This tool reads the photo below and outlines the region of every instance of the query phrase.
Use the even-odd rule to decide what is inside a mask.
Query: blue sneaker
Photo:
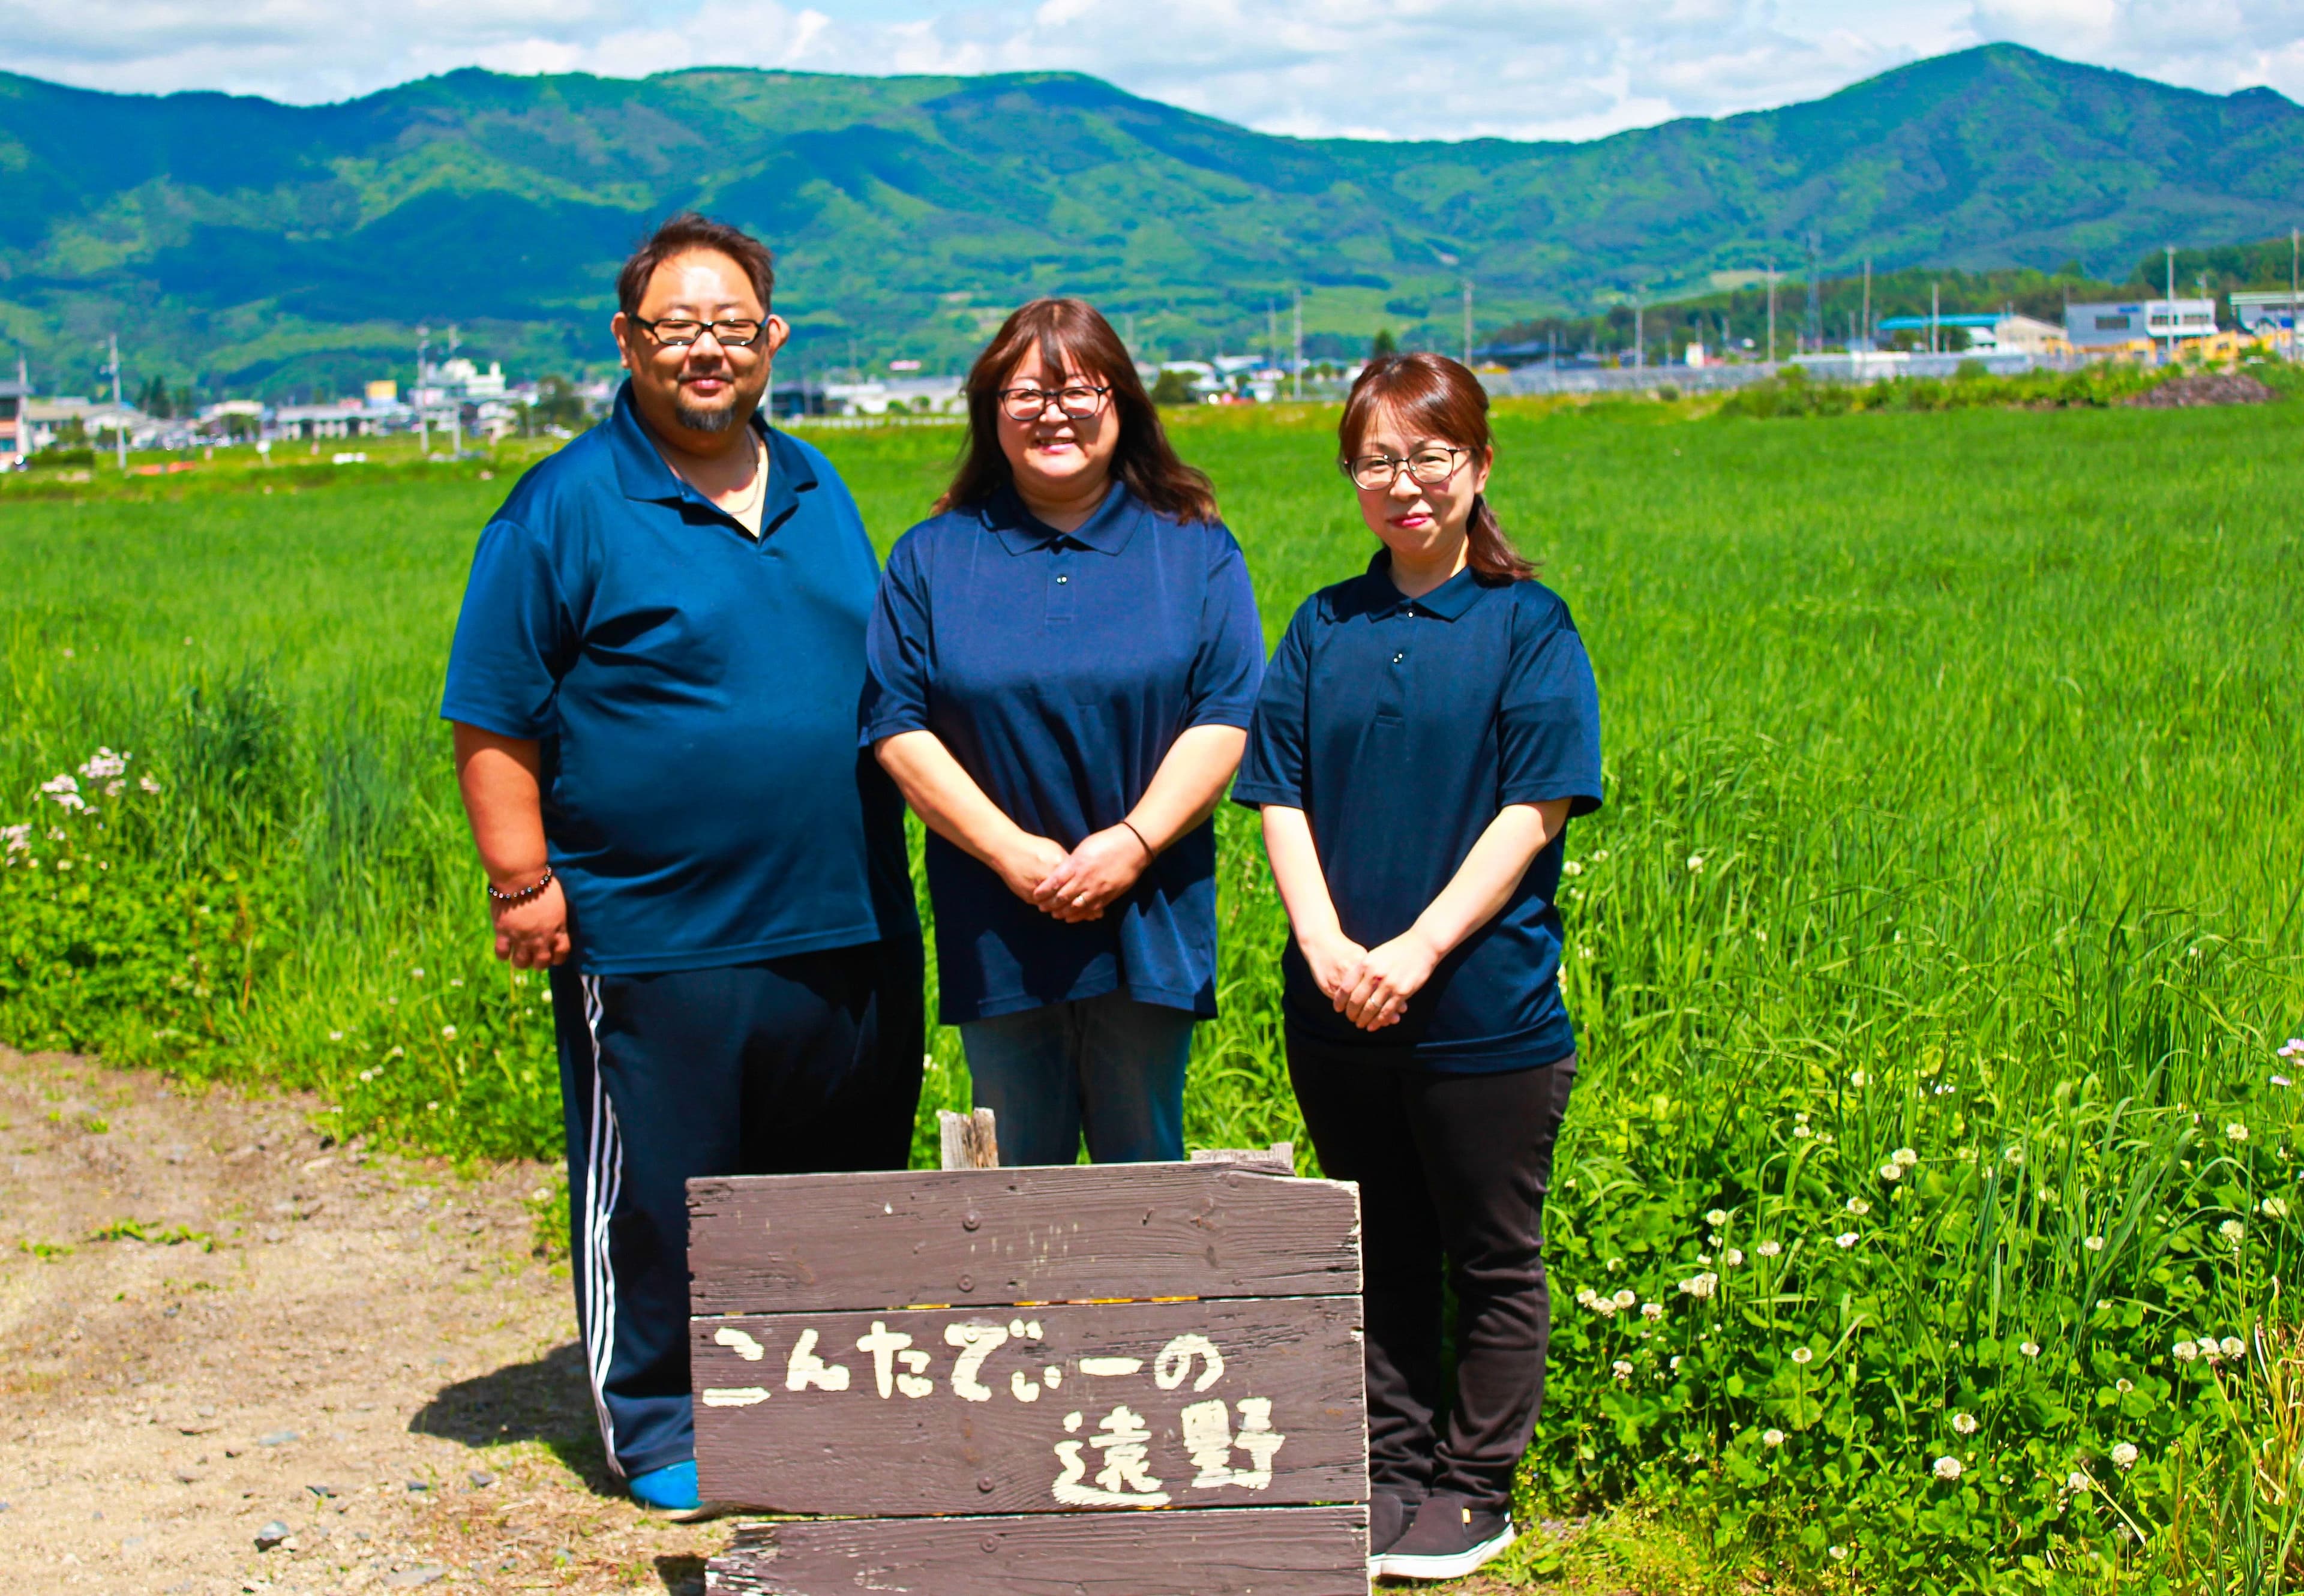
[[[691,1459],[631,1476],[627,1488],[634,1500],[646,1507],[671,1512],[692,1512],[700,1507],[696,1463]]]

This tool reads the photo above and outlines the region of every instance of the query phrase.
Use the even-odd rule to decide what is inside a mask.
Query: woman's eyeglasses
[[[1368,454],[1342,463],[1346,474],[1362,490],[1388,489],[1396,482],[1402,469],[1419,485],[1435,488],[1448,481],[1470,453],[1456,447],[1433,445],[1419,447],[1404,459],[1383,454]]]
[[[1098,413],[1111,390],[1108,386],[1071,385],[1057,390],[1046,390],[1032,386],[1016,386],[999,391],[997,397],[1006,416],[1019,422],[1040,420],[1052,402],[1068,420],[1086,420]]]

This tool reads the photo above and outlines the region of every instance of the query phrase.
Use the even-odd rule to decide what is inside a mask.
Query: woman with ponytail
[[[1575,1039],[1558,982],[1563,931],[1555,903],[1569,818],[1597,810],[1602,796],[1597,686],[1569,610],[1513,548],[1483,497],[1495,457],[1484,390],[1462,365],[1421,352],[1374,361],[1354,384],[1342,420],[1339,460],[1379,547],[1364,574],[1317,592],[1299,609],[1266,671],[1233,798],[1261,811],[1266,846],[1294,933],[1283,956],[1285,1033],[1292,1079],[1325,1174],[1361,1184],[1373,1574],[1444,1580],[1469,1575],[1511,1543],[1510,1483],[1540,1409],[1550,1318],[1540,1228],[1554,1141],[1573,1082]],[[1455,1388],[1444,1416],[1441,1270],[1445,1263],[1457,1296]]]

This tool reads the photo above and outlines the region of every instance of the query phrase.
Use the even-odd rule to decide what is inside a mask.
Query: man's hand
[[[1123,825],[1092,833],[1083,839],[1038,887],[1030,900],[1059,921],[1076,923],[1098,919],[1109,904],[1133,886],[1151,860],[1148,850],[1130,828]]]
[[[1299,947],[1321,993],[1334,1001],[1346,989],[1343,979],[1348,973],[1356,974],[1368,950],[1338,930],[1326,935],[1299,938]]]
[[[517,969],[542,969],[561,964],[570,954],[566,905],[557,878],[535,897],[514,905],[490,901],[496,957],[508,960]]]
[[[1429,979],[1439,960],[1440,953],[1413,929],[1368,951],[1355,967],[1344,972],[1334,998],[1334,1006],[1357,1026],[1371,1031],[1399,1023],[1410,1000]]]
[[[1038,904],[1036,893],[1045,880],[1065,861],[1066,853],[1061,845],[1049,838],[1020,832],[1016,839],[1000,852],[994,863],[1005,886],[1024,902]]]

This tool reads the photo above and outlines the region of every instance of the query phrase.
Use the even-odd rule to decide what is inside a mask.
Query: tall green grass
[[[1554,1182],[1555,1368],[1525,1490],[1547,1503],[1647,1493],[1698,1515],[1723,1562],[1815,1585],[2277,1590],[2291,1583],[2300,1480],[2261,1462],[2295,1424],[2277,1286],[2300,1262],[2295,1098],[2276,1050],[2304,1025],[2304,737],[2296,410],[1884,414],[1758,422],[1646,403],[1507,413],[1493,501],[1578,615],[1602,681],[1610,803],[1570,834],[1568,986],[1585,1061]],[[352,1131],[479,1157],[550,1151],[557,1115],[541,984],[495,966],[436,710],[445,645],[474,532],[506,484],[465,472],[292,494],[216,487],[0,507],[4,819],[35,827],[0,879],[0,1038],[323,1091]],[[1215,475],[1275,635],[1304,593],[1360,568],[1371,546],[1333,464],[1329,417],[1283,412],[1180,418],[1179,445]],[[1196,1145],[1304,1140],[1284,1083],[1275,958],[1286,930],[1244,811],[1222,816],[1223,1014],[1199,1039],[1187,1129]],[[926,429],[823,435],[884,544],[924,510],[957,437]],[[95,814],[69,814],[38,789],[104,747],[130,753],[124,777],[75,777]],[[939,1032],[924,1111],[967,1096],[956,1046]]]

